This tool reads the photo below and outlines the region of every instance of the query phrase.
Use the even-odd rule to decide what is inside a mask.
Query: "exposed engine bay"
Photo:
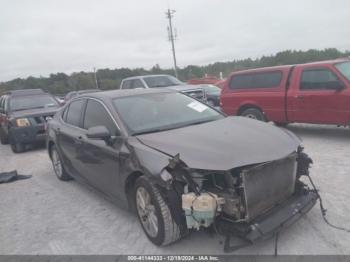
[[[312,194],[306,199],[298,197],[308,195],[311,191],[299,179],[302,175],[306,175],[312,161],[301,149],[284,158],[269,162],[236,168],[226,171],[188,170],[182,164],[179,155],[170,160],[166,179],[163,173],[163,180],[171,181],[169,174],[177,174],[184,182],[181,194],[181,208],[184,213],[187,229],[197,229],[213,226],[224,226],[226,232],[231,231],[245,237],[252,241],[261,236],[262,231],[271,229],[259,228],[259,220],[267,214],[274,212],[275,219],[287,220],[294,214],[283,210],[285,203],[289,203],[288,210],[292,204],[292,209],[299,211],[299,206],[301,214],[304,207],[308,210],[312,208],[316,201],[316,196]],[[255,226],[259,234],[252,233]],[[176,209],[172,209],[174,213]]]

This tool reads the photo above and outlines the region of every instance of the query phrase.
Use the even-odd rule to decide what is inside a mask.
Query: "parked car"
[[[214,85],[208,84],[203,84],[199,86],[201,87],[205,90],[206,94],[207,103],[211,106],[215,107],[219,107],[220,105],[220,99],[221,89],[218,87]]]
[[[216,225],[220,232],[234,233],[251,242],[275,233],[298,219],[312,208],[317,200],[316,193],[308,188],[299,178],[307,173],[311,159],[302,150],[299,139],[292,132],[262,122],[240,117],[227,117],[220,112],[195,99],[173,90],[152,88],[146,89],[110,91],[87,94],[73,99],[48,123],[48,141],[47,146],[56,176],[61,180],[75,179],[93,187],[110,198],[136,211],[141,225],[148,238],[156,245],[167,245],[179,239],[191,230]]]
[[[172,76],[168,75],[147,75],[141,76],[130,77],[122,80],[120,87],[120,89],[127,89],[150,88],[160,88],[162,87],[172,89],[183,93],[191,96],[199,100],[206,102],[206,95],[205,91],[201,87],[193,85],[188,85],[182,82],[176,78]]]
[[[59,108],[59,103],[53,96],[39,89],[29,89],[25,90],[10,91],[0,97],[0,136],[1,144],[5,144],[10,143],[13,152],[18,153],[23,152],[27,145],[40,141],[44,142],[46,137],[45,132],[45,125],[48,119],[52,118],[53,116]]]
[[[337,60],[303,64],[291,66],[281,66],[248,70],[233,73],[227,80],[222,91],[221,100],[221,105],[224,112],[230,115],[239,115],[266,121],[272,121],[282,125],[295,122],[306,123],[321,124],[350,125],[350,60],[346,59]]]
[[[79,95],[90,93],[98,92],[101,90],[97,89],[86,89],[84,90],[72,91],[66,94],[66,96],[64,98],[64,103],[68,102],[71,99]]]

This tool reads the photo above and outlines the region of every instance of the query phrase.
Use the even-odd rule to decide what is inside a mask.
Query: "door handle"
[[[296,96],[297,99],[302,99],[300,100],[304,99],[304,96],[300,95],[299,95]]]

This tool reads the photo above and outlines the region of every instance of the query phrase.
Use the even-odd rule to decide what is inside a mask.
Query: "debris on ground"
[[[28,179],[32,177],[31,175],[22,175],[18,174],[16,170],[15,170],[8,172],[4,172],[0,173],[0,184],[2,183],[6,183],[13,182],[19,180]]]

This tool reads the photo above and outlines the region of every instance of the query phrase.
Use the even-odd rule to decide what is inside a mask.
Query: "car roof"
[[[350,60],[350,59],[346,58],[340,58],[342,59],[327,60],[323,61],[309,62],[305,63],[288,65],[284,65],[268,67],[264,67],[249,69],[244,69],[232,72],[232,74],[235,74],[253,72],[268,71],[275,70],[286,69],[290,68],[294,66],[313,65],[325,65],[334,64],[342,62],[349,62]]]
[[[31,95],[48,94],[41,89],[24,89],[22,90],[14,90],[8,91],[4,94],[7,94],[13,96],[26,96]]]
[[[156,77],[163,76],[170,76],[172,75],[162,74],[158,74],[156,75],[142,75],[130,77],[123,79],[123,81],[128,80],[130,80],[142,78]]]
[[[104,100],[107,99],[107,100],[116,98],[120,97],[124,97],[142,95],[147,94],[168,93],[176,93],[176,91],[168,89],[169,88],[141,88],[139,89],[121,89],[105,91],[98,92],[86,94],[79,96],[80,98],[83,97],[89,97],[96,98]]]

